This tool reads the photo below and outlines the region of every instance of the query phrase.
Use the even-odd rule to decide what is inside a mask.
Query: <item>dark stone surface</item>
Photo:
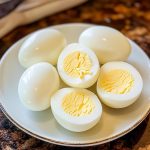
[[[36,30],[49,26],[57,24],[75,22],[91,23],[103,25],[107,25],[115,28],[119,30],[131,39],[137,42],[150,57],[150,4],[149,0],[119,0],[121,1],[115,0],[92,0],[82,5],[77,7],[45,18],[37,22],[24,26],[18,28],[13,31],[2,39],[0,39],[0,56],[2,56],[7,49],[15,42],[24,36]],[[150,150],[150,123],[149,116],[135,129],[126,135],[114,141],[101,145],[95,147],[79,148],[70,148],[66,147],[58,146],[41,141],[30,136],[23,132],[12,124],[4,115],[0,110],[0,149],[10,149],[27,150],[43,150],[54,149],[58,150],[65,149],[74,149],[95,150],[93,149],[100,150],[130,150],[134,149],[145,150]]]

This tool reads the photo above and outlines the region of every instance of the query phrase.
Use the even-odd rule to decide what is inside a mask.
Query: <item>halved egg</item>
[[[36,32],[30,35],[25,41],[20,48],[18,58],[20,63],[23,67],[27,68],[36,63],[43,62],[48,62],[52,64],[52,65],[56,65],[57,64],[57,60],[61,51],[66,45],[66,40],[63,34],[57,30],[50,28],[46,29],[43,29]]]
[[[98,59],[95,54],[92,50],[86,47],[81,44],[76,43],[72,43],[66,47],[65,48],[61,53],[58,59],[57,67],[58,69],[59,74],[63,81],[70,86],[74,87],[83,88],[87,88],[91,86],[96,82],[99,75],[100,66],[98,60]]]
[[[71,131],[78,132],[86,131],[96,125],[100,119],[102,112],[102,107],[100,102],[97,96],[92,92],[86,89],[70,88],[65,88],[58,90],[51,98],[51,108],[54,116],[58,123],[65,128]]]
[[[20,79],[18,87],[18,91],[19,97],[24,106],[33,111],[41,111],[47,109],[49,106],[50,108],[50,99],[51,95],[59,89],[59,77],[56,69],[51,64],[44,62],[42,62],[34,65],[28,68],[22,75]]]
[[[97,92],[102,102],[108,106],[112,107],[113,108],[121,108],[126,107],[130,105],[136,101],[140,95],[142,90],[143,85],[143,81],[140,74],[136,69],[136,68],[125,62],[117,61],[115,62],[110,62],[103,65],[100,70],[100,75],[97,84]]]
[[[103,64],[112,61],[125,61],[128,57],[131,51],[131,47],[129,42],[127,38],[120,32],[117,30],[110,27],[104,26],[95,26],[91,27],[82,32],[79,38],[79,43],[83,44],[93,50],[96,54],[98,58],[100,63]]]

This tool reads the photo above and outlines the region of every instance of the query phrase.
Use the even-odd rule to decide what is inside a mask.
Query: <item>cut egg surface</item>
[[[64,88],[59,90],[56,93],[55,92],[51,98],[51,108],[54,116],[58,123],[65,128],[71,131],[78,132],[86,131],[96,125],[99,121],[101,117],[102,111],[102,107],[100,102],[97,96],[92,92],[86,89],[74,88]]]
[[[30,110],[35,111],[41,111],[47,109],[49,106],[50,108],[50,99],[51,95],[59,89],[59,76],[56,69],[52,65],[48,63],[42,62],[43,63],[39,63],[35,64],[27,69],[22,75],[19,82],[18,89],[19,96],[21,101],[24,105],[24,106]]]
[[[131,47],[129,42],[125,36],[120,32],[117,30],[110,27],[104,26],[94,26],[92,27],[91,27],[82,32],[79,38],[79,43],[80,43],[88,47],[93,50],[96,54],[98,58],[100,63],[103,64],[112,61],[125,61],[128,57],[131,51]]]
[[[114,108],[121,108],[126,107],[130,105],[135,102],[140,95],[142,90],[143,84],[143,82],[140,74],[136,69],[136,68],[125,62],[118,61],[114,62],[110,62],[103,65],[100,70],[100,75],[97,84],[97,92],[102,102],[107,105]]]
[[[50,28],[46,29],[43,29],[32,34],[28,37],[22,45],[19,52],[18,58],[20,63],[23,67],[27,68],[34,64],[41,62],[48,62],[52,64],[52,65],[56,65],[59,55],[64,47],[65,47],[67,43],[65,38],[63,34],[57,30]]]
[[[70,86],[80,88],[87,88],[91,86],[96,82],[99,75],[100,67],[98,59],[94,52],[90,49],[86,47],[81,44],[74,43],[69,45],[61,52],[61,53],[58,59],[57,67],[58,69],[59,74],[63,81]]]

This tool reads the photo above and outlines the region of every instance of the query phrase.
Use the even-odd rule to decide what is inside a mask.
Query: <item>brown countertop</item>
[[[49,26],[57,24],[75,22],[91,23],[111,26],[119,30],[131,39],[137,42],[150,57],[150,4],[149,0],[119,0],[121,1],[115,0],[92,0],[82,5],[77,7],[45,18],[37,22],[33,23],[29,25],[23,26],[16,29],[2,39],[0,39],[0,56],[2,56],[5,51],[15,42],[24,36],[36,30]],[[41,141],[30,136],[25,133],[16,127],[6,118],[4,114],[0,110],[0,149],[5,150],[9,150],[13,149],[24,150],[24,149],[31,150],[35,149],[36,150],[40,150],[57,149],[55,150],[64,149],[75,149],[77,148],[70,148],[58,146]],[[133,149],[144,150],[150,150],[150,121],[148,116],[138,127],[126,135],[114,141],[101,145],[95,147],[79,148],[77,149],[93,150],[95,149],[100,150],[129,150]]]

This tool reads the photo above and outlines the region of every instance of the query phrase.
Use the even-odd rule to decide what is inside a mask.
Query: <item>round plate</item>
[[[101,144],[106,142],[111,141],[127,133],[133,129],[142,122],[143,119],[148,115],[150,108],[150,61],[149,59],[140,47],[136,45],[133,41],[129,40],[131,44],[132,48],[132,53],[127,61],[138,69],[144,81],[144,85],[142,93],[138,100],[132,105],[126,108],[120,109],[112,109],[107,107],[103,105],[103,112],[102,117],[99,123],[94,127],[86,132],[78,133],[71,132],[65,129],[58,124],[54,118],[52,114],[50,108],[42,112],[33,112],[26,109],[22,104],[19,99],[17,90],[18,82],[24,70],[20,65],[18,61],[18,53],[19,49],[25,38],[23,38],[11,47],[5,54],[1,60],[0,65],[0,95],[1,109],[10,120],[19,128],[29,134],[35,137],[48,142],[57,144],[61,145],[72,146],[87,146]],[[86,24],[64,24],[62,25],[53,26],[53,28],[60,30],[66,37],[69,43],[78,41],[78,38],[81,32],[92,25]]]

